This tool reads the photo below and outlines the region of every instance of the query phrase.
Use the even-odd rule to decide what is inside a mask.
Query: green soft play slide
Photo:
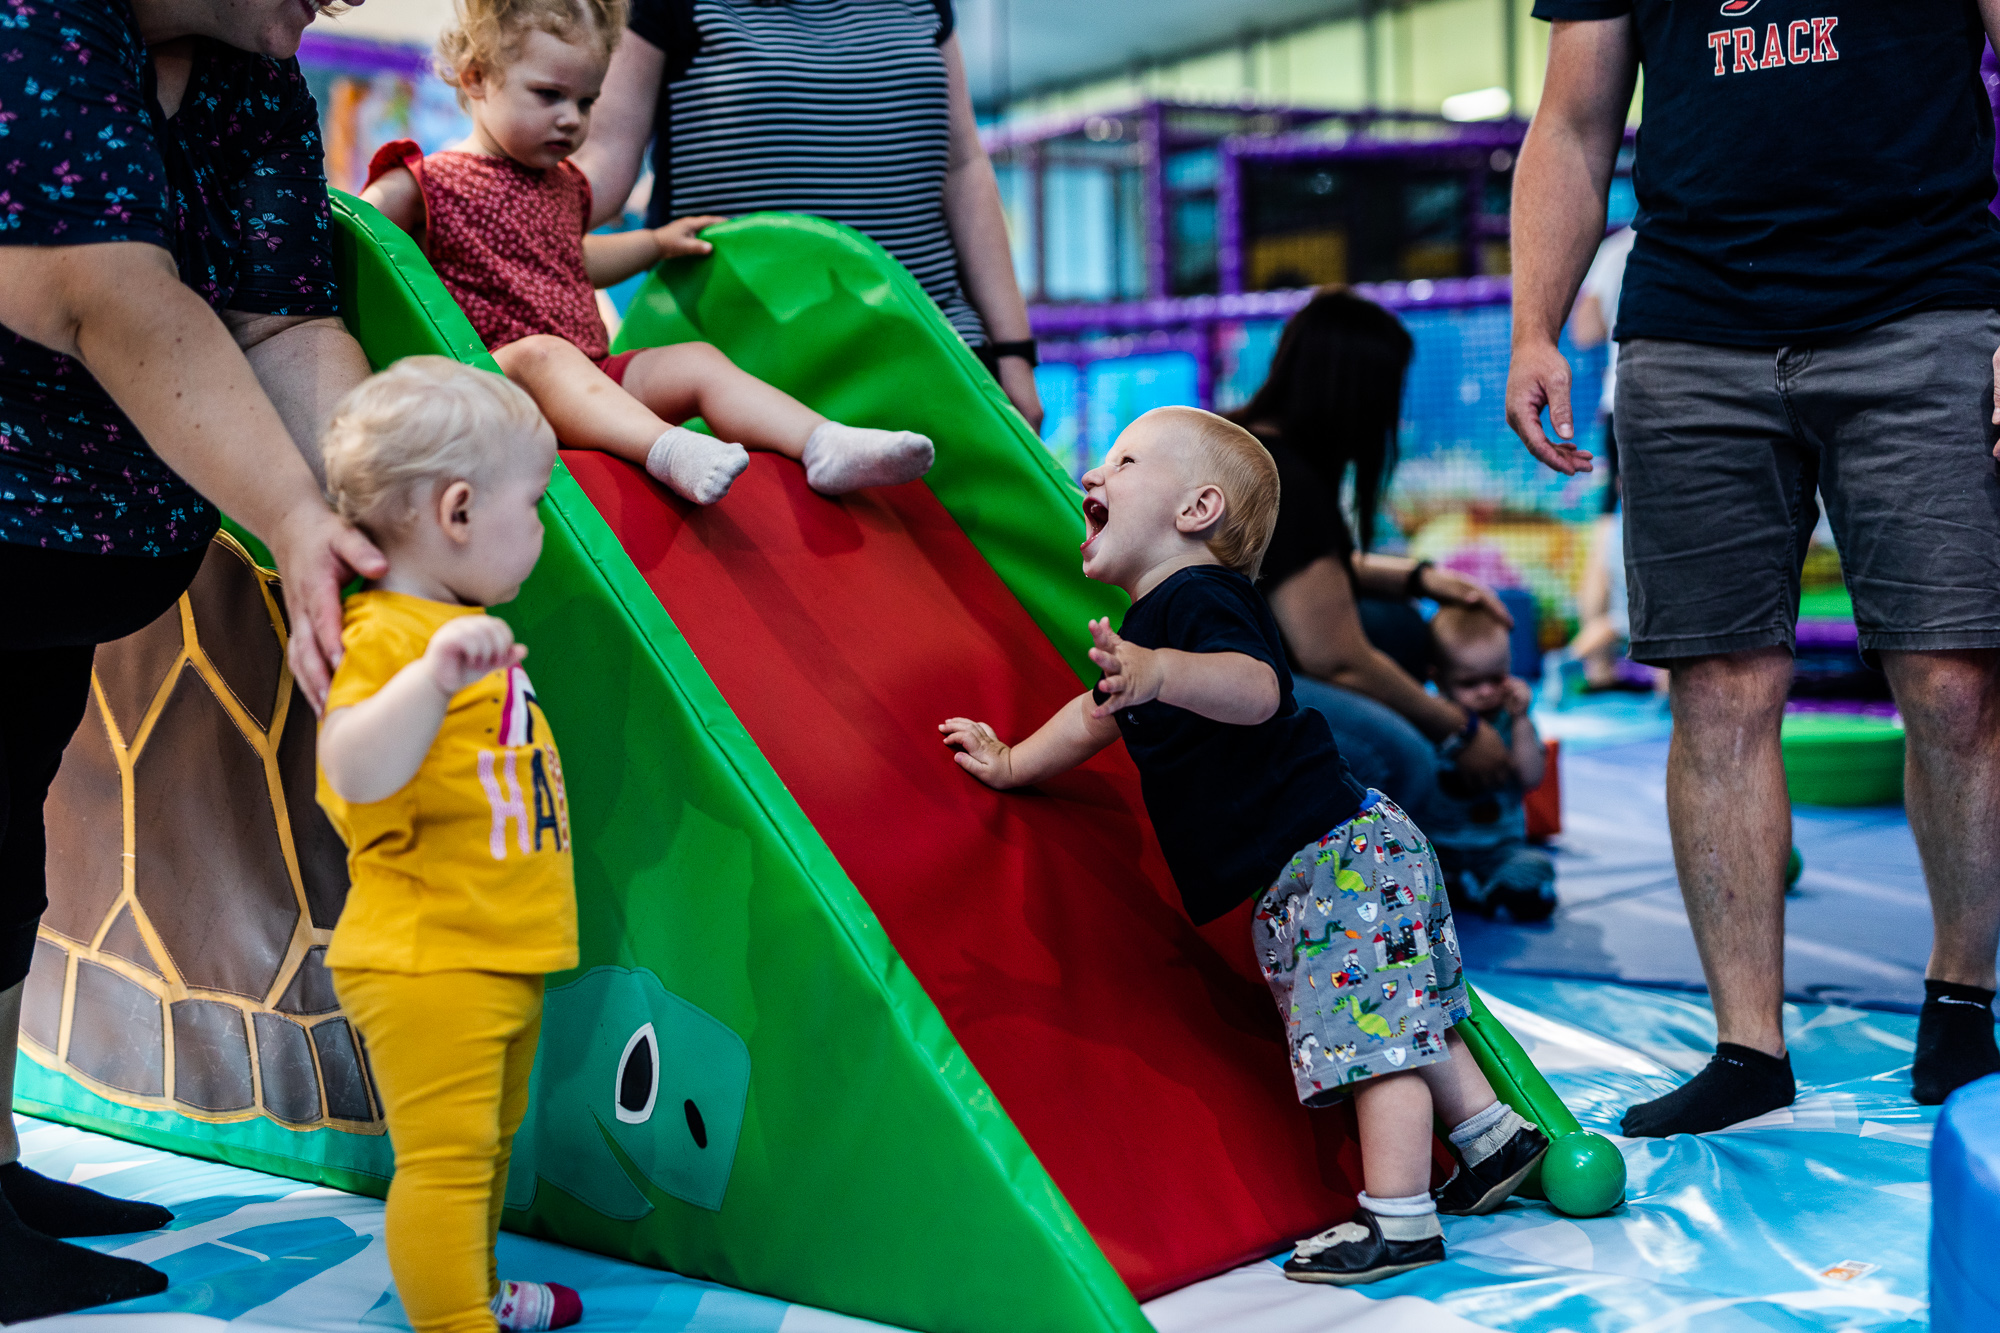
[[[1149,1328],[1130,1290],[971,1060],[871,909],[570,471],[559,463],[546,503],[547,543],[534,577],[503,614],[535,651],[530,666],[563,750],[574,826],[583,966],[552,978],[536,1092],[508,1188],[509,1226],[693,1276],[910,1328],[991,1333]],[[1084,622],[1122,611],[1123,595],[1083,580],[1075,567],[1080,524],[1074,488],[906,272],[859,234],[816,219],[762,215],[711,228],[716,258],[667,267],[647,281],[621,342],[644,346],[701,336],[822,412],[854,424],[921,428],[942,442],[929,490],[1079,677],[1089,678]],[[40,1065],[21,1064],[19,1109],[171,1148],[376,1194],[389,1171],[384,1139],[327,1128],[295,1132],[262,1118],[225,1124],[121,1106]],[[492,367],[490,358],[415,246],[365,203],[338,195],[335,209],[345,317],[376,367],[420,352]],[[1482,1013],[1470,1027],[1474,1050],[1507,1101],[1556,1129],[1575,1124],[1496,1021]],[[850,349],[846,358],[794,357],[800,337]]]

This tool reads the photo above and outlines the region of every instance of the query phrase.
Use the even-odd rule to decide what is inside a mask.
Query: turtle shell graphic
[[[22,1005],[22,1047],[31,1058],[119,1104],[218,1122],[267,1117],[286,1126],[380,1134],[384,1129],[363,1051],[339,1007],[323,956],[348,888],[344,848],[315,802],[315,720],[285,665],[286,630],[272,573],[257,567],[241,545],[224,533],[215,539],[191,591],[150,627],[97,650],[89,711],[67,750],[47,804],[49,896]]]

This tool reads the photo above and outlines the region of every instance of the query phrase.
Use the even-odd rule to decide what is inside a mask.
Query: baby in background
[[[508,377],[528,391],[565,446],[606,451],[643,466],[654,478],[697,505],[719,501],[748,464],[747,446],[802,461],[809,485],[828,496],[916,480],[929,469],[934,447],[923,435],[849,427],[826,419],[780,390],[747,374],[708,343],[684,343],[612,355],[593,289],[615,285],[671,256],[708,254],[712,247],[695,234],[720,217],[685,218],[654,230],[586,236],[592,205],[589,183],[569,159],[586,141],[592,109],[626,20],[627,0],[458,0],[458,23],[440,39],[440,70],[472,117],[472,135],[452,148],[427,157],[409,140],[384,145],[373,160],[363,197],[415,238]],[[699,416],[715,437],[677,424]]]
[[[1489,918],[1503,908],[1517,922],[1545,920],[1557,907],[1554,865],[1548,854],[1528,844],[1524,797],[1543,780],[1547,753],[1531,718],[1532,692],[1527,683],[1509,673],[1511,647],[1507,627],[1480,607],[1442,605],[1431,622],[1437,684],[1442,695],[1484,718],[1509,743],[1513,775],[1498,789],[1473,792],[1448,771],[1440,775],[1441,799],[1430,832],[1455,901]]]
[[[1372,1281],[1444,1259],[1439,1213],[1485,1214],[1506,1199],[1547,1151],[1547,1137],[1498,1100],[1453,1026],[1470,1013],[1450,910],[1429,843],[1411,821],[1378,791],[1360,789],[1349,774],[1322,715],[1297,706],[1276,621],[1253,584],[1277,517],[1276,464],[1253,435],[1222,418],[1190,408],[1159,408],[1140,417],[1117,439],[1103,465],[1085,475],[1083,573],[1124,589],[1133,600],[1119,631],[1093,621],[1091,658],[1106,674],[1029,737],[1010,746],[987,723],[952,717],[939,728],[960,767],[995,789],[1031,786],[1073,767],[1121,737],[1139,771],[1148,812],[1191,919],[1204,924],[1254,897],[1253,947],[1285,1025],[1297,1095],[1309,1107],[1353,1097],[1360,1126],[1364,1187],[1354,1219],[1301,1242],[1283,1269],[1294,1280],[1347,1285]],[[1447,1126],[1460,1167],[1434,1195],[1429,1188],[1434,1115]]]
[[[527,394],[501,377],[439,357],[410,357],[359,385],[341,401],[322,441],[328,490],[338,510],[371,538],[387,557],[388,573],[345,601],[342,660],[334,675],[319,739],[319,801],[349,849],[350,892],[326,956],[342,1006],[365,1040],[397,1162],[385,1212],[387,1255],[405,1311],[416,1333],[478,1333],[563,1327],[582,1316],[577,1293],[558,1285],[498,1280],[494,1251],[513,1139],[523,1120],[540,1027],[544,974],[578,964],[577,921],[567,805],[558,752],[508,625],[482,609],[512,599],[537,562],[544,534],[537,508],[555,464],[556,439]]]

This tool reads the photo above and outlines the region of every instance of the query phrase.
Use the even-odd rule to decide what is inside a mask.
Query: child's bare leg
[[[838,495],[867,487],[900,484],[924,475],[935,457],[929,439],[917,434],[850,427],[826,419],[782,391],[739,369],[719,350],[700,342],[649,349],[633,359],[626,370],[625,387],[662,417],[678,422],[698,415],[720,436],[750,448],[777,453],[802,462],[810,485],[825,494]]]
[[[1462,1038],[1454,1028],[1447,1031],[1445,1039],[1450,1059],[1422,1066],[1416,1071],[1428,1087],[1437,1116],[1447,1127],[1456,1127],[1495,1103],[1496,1095]]]
[[[687,499],[703,505],[719,500],[748,463],[740,444],[707,437],[670,425],[643,402],[613,381],[572,343],[551,335],[533,335],[498,348],[494,354],[504,373],[532,396],[565,446],[608,452],[637,464]]]
[[[777,453],[797,461],[812,433],[827,420],[789,395],[738,368],[721,351],[706,343],[686,343],[647,349],[630,361],[623,381],[628,392],[662,418],[677,423],[699,416],[717,436],[753,449]]]
[[[1433,1103],[1427,1081],[1413,1072],[1386,1074],[1363,1082],[1355,1089],[1354,1098],[1360,1133],[1365,1192],[1379,1199],[1394,1199],[1426,1194],[1430,1186]]]

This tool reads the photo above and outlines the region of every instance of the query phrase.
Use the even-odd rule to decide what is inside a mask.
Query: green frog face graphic
[[[650,969],[593,968],[571,982],[548,992],[530,1099],[531,1113],[516,1140],[505,1200],[507,1208],[527,1208],[541,1183],[555,1187],[614,1220],[637,1220],[654,1209],[644,1184],[706,1210],[722,1209],[743,1120],[750,1078],[750,1055],[742,1038],[714,1017],[670,992]]]

